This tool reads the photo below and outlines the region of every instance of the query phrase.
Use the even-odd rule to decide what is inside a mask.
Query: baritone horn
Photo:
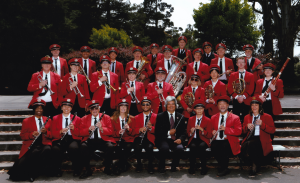
[[[208,85],[205,89],[205,95],[207,99],[213,98],[214,96],[214,90],[213,85]]]
[[[144,80],[139,79],[140,76],[145,69],[145,67],[149,62],[147,57],[142,57],[141,59],[141,63],[140,64],[138,69],[137,67],[138,71],[136,75],[136,80],[139,82],[144,82]]]
[[[234,82],[233,80],[232,86],[233,84],[233,91],[238,95],[243,95],[244,92],[246,87],[245,80],[240,78],[237,78]]]
[[[187,92],[189,93],[185,94],[184,98],[185,102],[188,106],[190,108],[192,108],[193,104],[195,101],[195,97],[192,92]]]

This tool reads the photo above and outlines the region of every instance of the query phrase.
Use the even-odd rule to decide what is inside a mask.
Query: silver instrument
[[[216,137],[220,131],[220,129],[218,129],[215,134],[210,140],[210,143],[209,144],[213,143],[212,142]],[[233,111],[230,111],[227,116],[225,120],[224,121],[220,126],[224,126],[224,124],[227,120],[227,119],[230,115],[232,112]]]
[[[77,96],[79,94],[82,99],[84,96],[80,91],[77,85],[76,87],[75,87],[72,89]],[[73,78],[71,77],[69,77],[69,83],[71,86],[73,82]]]
[[[46,120],[44,124],[42,126],[39,132],[39,135],[35,137],[35,138],[32,143],[28,148],[28,149],[32,149],[31,148],[35,142],[39,137],[42,133],[41,134],[41,129],[44,128],[48,121],[49,121],[50,117],[50,115]]]
[[[140,102],[136,96],[134,92],[130,92],[130,93],[132,100],[136,101],[137,104],[141,103]],[[129,89],[130,87],[130,83],[128,82],[126,83],[125,84],[126,88]]]
[[[68,125],[67,129],[69,130],[62,136],[60,140],[62,141],[68,133],[70,130],[70,125]],[[71,121],[70,122],[71,125],[73,122],[73,121],[77,115],[77,112],[75,112],[73,117]]]
[[[50,95],[52,95],[56,93],[52,91],[47,84],[44,86],[44,89],[50,91]],[[41,75],[39,71],[38,74],[37,78],[39,81],[40,82],[44,81],[42,76]]]
[[[163,94],[159,94],[159,98],[160,102],[166,102],[165,98],[164,98]],[[160,89],[157,84],[155,87],[155,91],[156,90]]]

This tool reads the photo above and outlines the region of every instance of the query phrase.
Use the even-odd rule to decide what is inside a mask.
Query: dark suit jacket
[[[209,57],[206,57],[206,53],[204,53],[202,58],[202,62],[208,65],[209,67],[211,63],[211,60],[218,57],[217,55],[212,52],[211,53]]]

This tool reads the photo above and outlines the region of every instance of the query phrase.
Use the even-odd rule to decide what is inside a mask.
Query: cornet
[[[112,87],[114,86],[112,86],[106,81],[101,82],[106,86],[107,89],[112,89],[115,93],[116,91],[116,89]],[[99,74],[98,79],[99,77],[99,81],[101,77],[102,77],[104,76],[100,73],[102,72],[97,71]]]
[[[163,95],[164,94],[159,94],[159,98],[160,102],[165,102],[166,101]],[[157,84],[155,87],[155,91],[156,90],[160,89]]]
[[[130,92],[130,94],[133,101],[134,99],[137,103],[138,105],[140,102],[134,93],[135,92]],[[128,83],[125,83],[126,88],[129,89],[130,87],[130,82],[126,82]]]
[[[56,93],[54,92],[49,88],[47,84],[44,86],[45,90],[46,90],[50,91],[50,95],[52,95]],[[43,81],[43,78],[39,72],[38,73],[37,79],[40,81],[38,82],[41,82]]]
[[[75,87],[72,89],[77,96],[79,94],[82,99],[84,97],[84,94],[83,96],[79,89],[77,85],[76,87]],[[73,78],[71,77],[69,77],[69,83],[71,86],[73,82]]]

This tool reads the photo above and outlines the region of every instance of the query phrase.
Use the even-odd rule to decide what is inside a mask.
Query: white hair
[[[173,101],[175,102],[175,106],[177,110],[177,101],[175,97],[173,96],[167,96],[165,104],[165,108],[167,108],[167,106],[168,102]]]

